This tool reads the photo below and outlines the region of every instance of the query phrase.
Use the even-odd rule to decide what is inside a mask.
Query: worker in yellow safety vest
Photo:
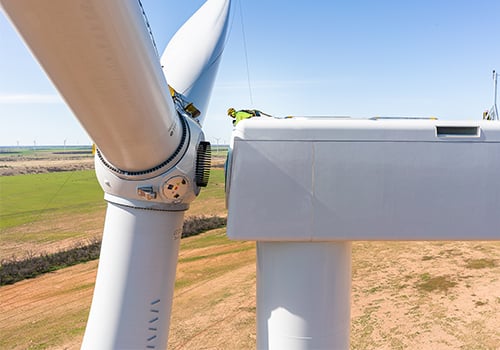
[[[229,108],[227,112],[228,116],[229,116],[234,119],[233,121],[233,125],[237,125],[241,120],[248,119],[254,116],[258,116],[258,114],[254,112],[256,111],[244,110],[237,111],[233,108]]]

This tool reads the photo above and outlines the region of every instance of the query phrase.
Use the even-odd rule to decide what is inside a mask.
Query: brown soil
[[[500,242],[358,242],[353,244],[352,328],[352,346],[357,349],[498,349],[500,342],[500,330],[497,323],[500,318]],[[492,264],[478,264],[483,268],[472,268],[471,262],[488,261]]]
[[[353,247],[353,265],[351,323],[351,349],[497,349],[500,342],[500,330],[497,323],[500,318],[500,242],[354,242]],[[178,263],[177,280],[211,266],[224,265],[228,268],[212,278],[200,274],[189,286],[176,289],[175,293],[168,349],[255,349],[255,249],[251,249],[238,253],[215,257],[210,260],[198,260]],[[44,348],[57,349],[79,349],[90,303],[97,263],[91,262],[45,275],[35,279],[0,288],[0,333],[4,338],[23,339],[28,335],[32,343],[0,343],[10,349]],[[203,249],[181,249],[180,258],[203,255]]]
[[[24,174],[42,173],[79,170],[88,170],[94,168],[94,159],[91,157],[81,157],[79,158],[65,158],[43,159],[22,159],[15,161],[10,161],[4,159],[0,160],[0,176],[10,176]]]
[[[11,176],[25,174],[31,174],[81,170],[87,170],[94,169],[94,159],[90,156],[84,156],[76,157],[56,155],[50,155],[39,159],[41,158],[22,158],[6,157],[0,158],[0,176]],[[212,167],[220,168],[224,167],[225,157],[212,157]]]

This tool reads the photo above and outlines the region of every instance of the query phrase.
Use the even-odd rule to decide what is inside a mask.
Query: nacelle
[[[228,218],[227,231],[230,238],[241,240],[276,241],[425,240],[500,240],[500,217],[496,212],[500,204],[500,187],[495,183],[500,177],[500,123],[485,121],[389,120],[301,118],[284,119],[255,118],[238,123],[234,133],[232,155],[227,182],[228,194]]]

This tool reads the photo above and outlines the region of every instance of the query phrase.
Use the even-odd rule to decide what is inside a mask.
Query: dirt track
[[[74,157],[65,155],[52,155],[48,154],[39,158],[7,157],[0,158],[0,176],[9,176],[25,174],[32,174],[64,171],[87,170],[94,169],[94,159],[91,155]],[[218,168],[223,167],[225,159],[222,155],[217,157],[212,157],[212,166]]]
[[[12,161],[0,160],[0,176],[10,176],[24,174],[30,174],[54,172],[81,170],[88,170],[94,168],[94,159],[91,157],[81,157],[74,159],[60,159],[56,158],[52,159],[31,159]]]

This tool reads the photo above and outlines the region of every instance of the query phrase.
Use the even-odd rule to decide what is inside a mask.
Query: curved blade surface
[[[201,125],[205,119],[209,100],[224,47],[228,25],[228,19],[230,8],[230,0],[208,0],[178,31],[170,41],[162,56],[161,61],[165,75],[170,85],[177,91],[182,94],[201,111],[200,121]]]
[[[181,127],[156,52],[153,47],[137,0],[0,0],[5,11],[39,62],[90,136],[110,163],[125,171],[139,171],[149,169],[163,162],[177,149],[181,135]]]

